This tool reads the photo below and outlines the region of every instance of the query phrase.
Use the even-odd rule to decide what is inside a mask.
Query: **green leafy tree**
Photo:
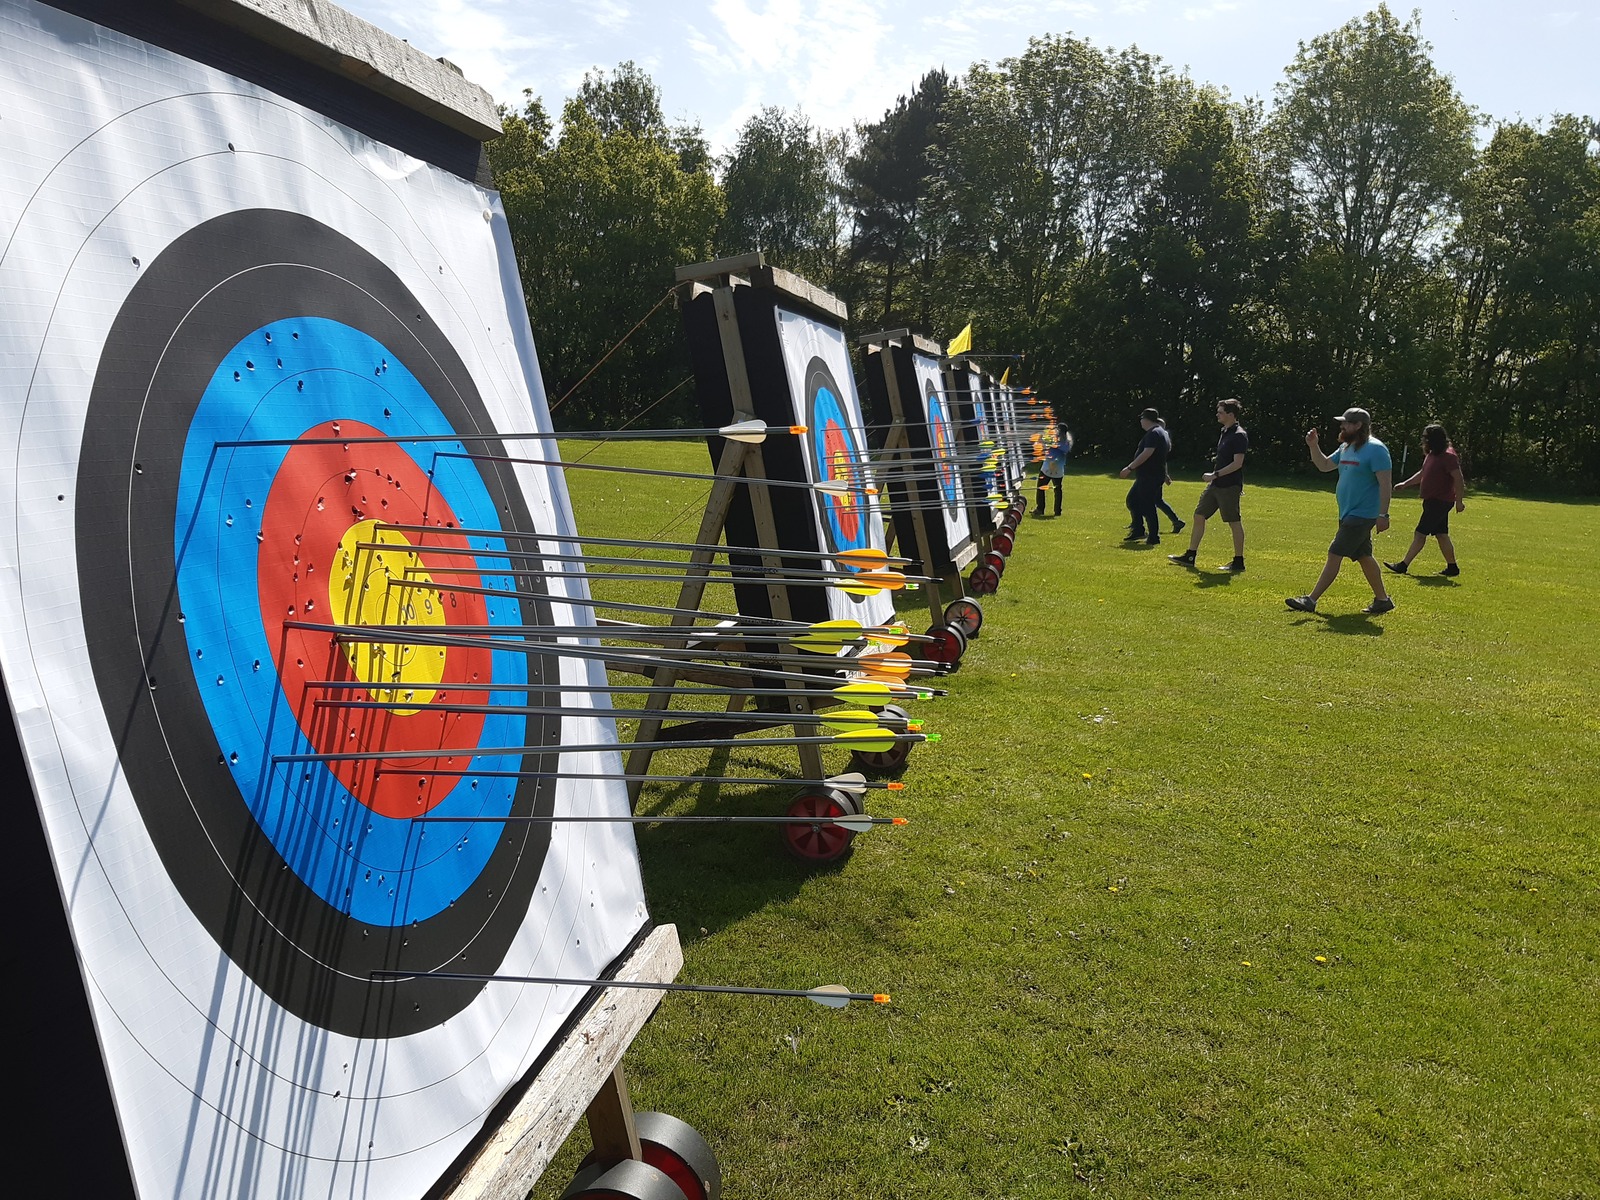
[[[1600,481],[1600,175],[1600,128],[1586,119],[1562,115],[1542,131],[1521,122],[1500,125],[1468,179],[1462,220],[1451,248],[1458,314],[1456,355],[1460,428],[1480,470]]]
[[[709,259],[722,209],[721,194],[709,170],[692,168],[698,129],[669,127],[661,117],[659,96],[647,75],[625,63],[613,75],[593,71],[564,109],[558,135],[541,101],[529,95],[521,112],[503,112],[503,137],[490,145],[490,163],[503,197],[548,392],[559,424],[569,428],[605,427],[634,416],[690,373],[676,314],[665,304],[637,331],[629,331],[667,293],[677,264]],[[665,423],[689,416],[687,389],[651,416]],[[598,369],[565,402],[561,399],[598,365]]]
[[[1409,289],[1426,289],[1426,261],[1448,232],[1464,174],[1473,159],[1474,114],[1432,62],[1415,14],[1403,25],[1382,6],[1302,45],[1278,89],[1278,105],[1270,123],[1283,173],[1283,199],[1305,258],[1283,298],[1295,301],[1284,313],[1297,331],[1314,331],[1314,337],[1297,346],[1318,397],[1332,403],[1367,398],[1380,402],[1390,422],[1414,423],[1422,403],[1415,393],[1393,394],[1397,370],[1417,334],[1421,305]]]
[[[852,261],[861,273],[860,290],[873,316],[866,321],[881,329],[910,324],[926,331],[934,326],[933,301],[943,230],[929,203],[934,171],[932,152],[940,142],[944,107],[950,86],[947,73],[939,70],[926,73],[911,96],[902,96],[880,121],[859,127],[859,144],[844,166],[844,196],[853,218]]]
[[[747,120],[723,166],[722,186],[727,208],[717,239],[720,254],[729,256],[761,250],[775,264],[807,277],[825,287],[831,282],[839,236],[833,151],[828,138],[814,128],[802,113],[767,106]]]

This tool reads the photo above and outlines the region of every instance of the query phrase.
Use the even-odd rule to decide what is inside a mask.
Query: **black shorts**
[[[1377,518],[1358,518],[1352,517],[1341,521],[1336,535],[1328,550],[1329,555],[1355,560],[1373,556],[1372,534]]]
[[[1423,499],[1422,504],[1422,514],[1415,531],[1418,535],[1429,536],[1449,535],[1449,516],[1455,502],[1448,500],[1437,500]]]

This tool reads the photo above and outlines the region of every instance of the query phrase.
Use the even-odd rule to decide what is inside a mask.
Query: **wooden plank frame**
[[[629,988],[601,988],[591,1004],[555,1044],[552,1055],[507,1096],[475,1146],[459,1161],[451,1179],[429,1194],[429,1200],[523,1200],[582,1116],[587,1116],[597,1153],[605,1161],[642,1157],[622,1065],[625,1051],[662,1001],[663,992]],[[618,979],[671,983],[681,970],[683,958],[675,925],[657,925],[613,974]]]

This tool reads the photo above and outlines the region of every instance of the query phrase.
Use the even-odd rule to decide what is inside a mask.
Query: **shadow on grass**
[[[1235,572],[1209,571],[1197,568],[1191,568],[1196,577],[1194,583],[1197,588],[1207,588],[1231,585],[1235,577]]]
[[[829,863],[802,862],[786,850],[780,824],[670,824],[637,827],[642,872],[653,920],[680,925],[687,937],[701,930],[713,934],[774,903],[792,900],[814,877],[835,875],[847,868],[849,853]],[[698,782],[648,784],[639,804],[638,815],[783,815],[803,790],[799,782],[749,788]],[[796,767],[778,767],[767,758],[735,758],[732,750],[718,750],[703,767],[683,774],[780,778],[799,775]],[[868,812],[886,793],[873,789],[865,797]],[[875,773],[868,777],[879,781],[887,776]]]
[[[1291,623],[1296,627],[1308,624],[1319,624],[1325,631],[1350,636],[1364,636],[1375,637],[1384,635],[1384,627],[1376,623],[1368,616],[1362,613],[1328,615],[1318,614],[1303,614]]]
[[[1429,576],[1410,576],[1418,586],[1433,588],[1452,588],[1460,586],[1456,578],[1436,574]]]

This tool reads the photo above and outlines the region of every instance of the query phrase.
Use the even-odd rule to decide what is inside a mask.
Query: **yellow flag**
[[[972,343],[972,326],[969,322],[962,331],[948,344],[946,352],[947,357],[954,357],[970,351]]]
[[[1009,366],[1003,372],[1002,376],[999,382],[1000,387],[1006,387],[1008,383],[1009,371]]]

